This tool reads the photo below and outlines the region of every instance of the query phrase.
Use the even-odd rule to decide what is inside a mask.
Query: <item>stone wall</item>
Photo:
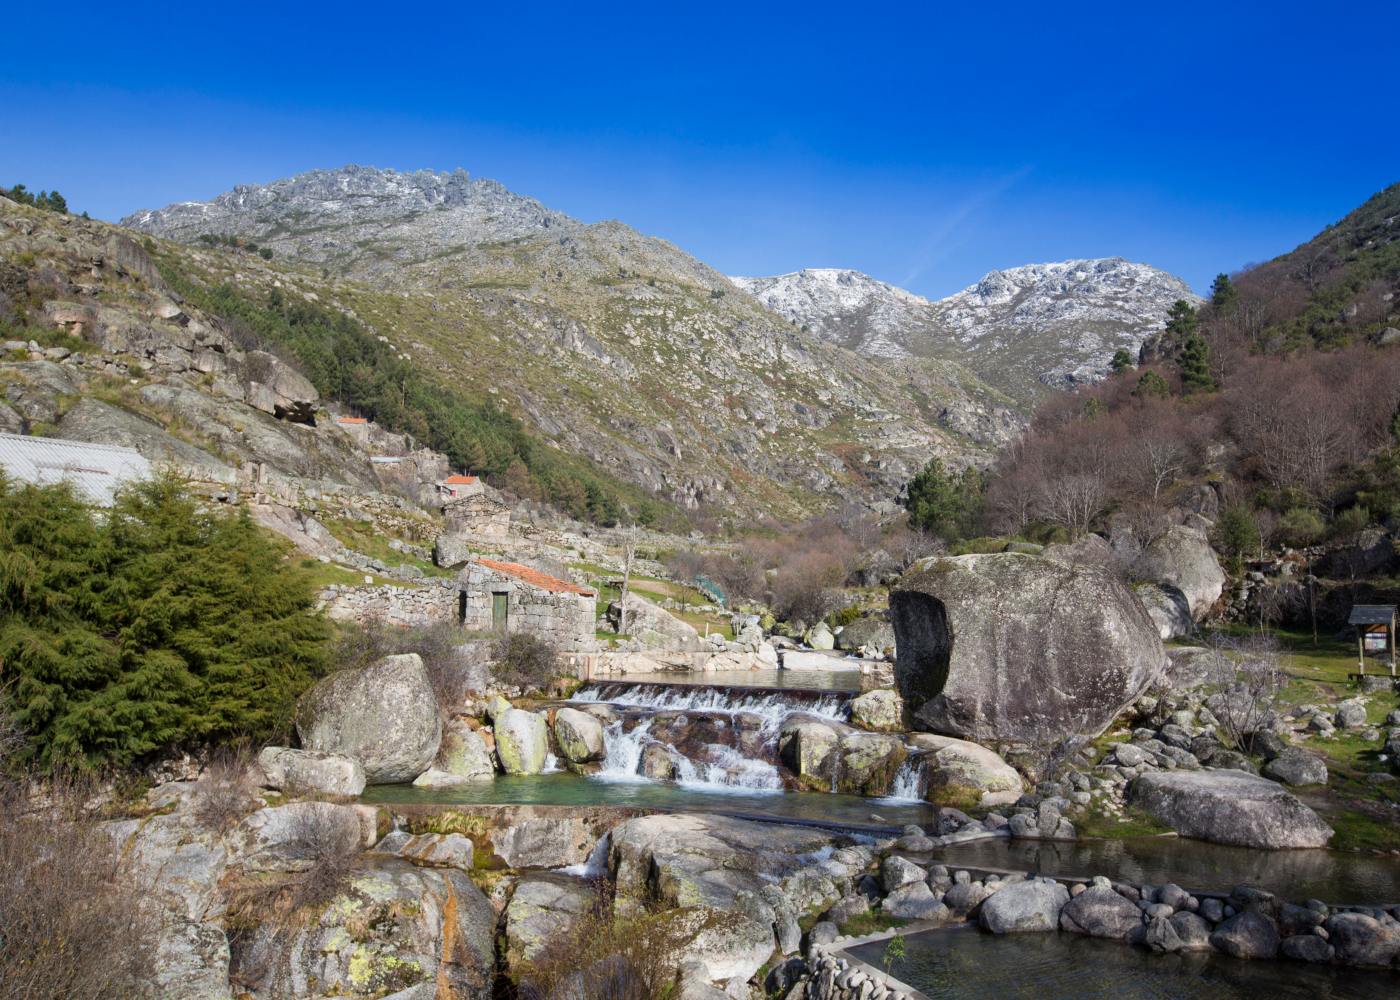
[[[435,581],[420,587],[331,585],[321,592],[320,600],[331,620],[364,623],[377,621],[398,626],[412,627],[457,621],[459,589],[454,581]]]
[[[847,957],[837,957],[818,947],[813,949],[808,961],[811,977],[805,993],[807,1000],[868,1000],[882,990],[884,1000],[923,1000],[923,995],[897,980],[866,964]]]

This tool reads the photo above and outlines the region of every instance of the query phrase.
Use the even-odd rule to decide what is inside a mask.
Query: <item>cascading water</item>
[[[595,878],[605,874],[608,869],[608,858],[611,842],[611,831],[606,831],[598,841],[585,862],[560,868],[556,870],[562,874],[585,878]]]
[[[894,778],[888,795],[883,798],[891,802],[922,801],[925,776],[925,761],[919,757],[910,757],[901,765]]]
[[[763,760],[744,756],[738,749],[718,744],[705,744],[694,759],[682,753],[672,744],[657,738],[652,732],[652,719],[639,721],[630,731],[625,731],[622,720],[610,724],[605,731],[605,757],[596,776],[600,781],[642,783],[653,780],[641,773],[642,756],[649,745],[658,745],[665,749],[676,770],[677,785],[714,790],[782,790],[781,774],[775,765]]]
[[[850,711],[850,695],[838,693],[815,692],[750,692],[720,687],[610,683],[588,685],[578,691],[570,700],[581,703],[602,703],[661,711],[687,711],[700,713],[733,715],[748,714],[762,718],[765,730],[776,732],[789,714],[803,713],[835,721],[847,721]]]

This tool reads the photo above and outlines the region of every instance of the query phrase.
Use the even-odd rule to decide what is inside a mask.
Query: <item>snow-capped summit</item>
[[[1061,387],[1103,377],[1115,350],[1126,348],[1135,355],[1145,337],[1163,327],[1167,311],[1176,299],[1200,300],[1180,278],[1148,265],[1114,257],[1027,265],[990,271],[973,286],[934,302],[856,271],[835,269],[810,269],[773,277],[730,279],[781,315],[847,347],[877,357],[933,356],[958,360],[1014,396],[1027,399],[1049,386]]]

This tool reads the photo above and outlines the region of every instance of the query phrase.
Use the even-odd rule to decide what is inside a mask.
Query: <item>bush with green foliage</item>
[[[1245,504],[1235,504],[1223,510],[1214,528],[1212,540],[1217,549],[1226,555],[1237,558],[1246,557],[1258,551],[1261,544],[1261,537],[1257,521],[1251,509]]]
[[[1119,374],[1135,367],[1133,356],[1126,348],[1119,348],[1115,352],[1110,362],[1110,368],[1113,374]]]
[[[982,474],[975,468],[969,467],[957,473],[947,470],[940,459],[934,457],[909,483],[902,502],[908,513],[910,527],[950,540],[966,538],[981,512],[983,485]]]
[[[28,742],[25,758],[45,769],[60,765],[128,765],[158,751],[274,736],[286,726],[298,696],[320,674],[329,627],[315,609],[315,592],[306,574],[286,561],[284,546],[260,530],[246,514],[219,511],[200,504],[171,476],[126,487],[109,512],[97,513],[80,502],[67,486],[33,487],[0,479],[0,655],[10,682],[7,700]]]
[[[1170,387],[1166,380],[1157,372],[1149,370],[1141,375],[1132,393],[1133,397],[1146,398],[1153,398],[1166,399],[1170,394]]]
[[[196,283],[168,265],[160,267],[165,278],[190,304],[222,318],[234,338],[245,348],[262,348],[283,354],[301,370],[320,393],[393,430],[407,433],[447,455],[455,467],[487,475],[494,483],[526,499],[547,500],[574,517],[610,526],[629,519],[646,526],[659,523],[669,508],[650,494],[595,468],[587,460],[551,447],[489,398],[476,398],[436,381],[401,356],[356,319],[324,306],[284,296],[275,288],[263,299],[230,284],[212,286]]]
[[[1286,545],[1297,548],[1310,546],[1322,538],[1326,531],[1326,525],[1321,516],[1316,511],[1309,508],[1293,508],[1284,513],[1278,522],[1276,529],[1277,538]]]

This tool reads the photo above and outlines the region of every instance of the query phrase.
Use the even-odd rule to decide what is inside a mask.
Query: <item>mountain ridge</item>
[[[878,358],[935,357],[964,364],[986,381],[1028,404],[1050,388],[1065,388],[1104,377],[1114,352],[1121,347],[1136,355],[1143,342],[1163,326],[1167,310],[1174,300],[1201,301],[1182,280],[1152,266],[1111,257],[1023,265],[990,271],[977,282],[943,299],[931,300],[852,269],[813,268],[770,277],[731,277],[734,283],[782,315],[855,352]]]
[[[555,444],[688,509],[757,510],[787,518],[850,501],[883,505],[934,454],[956,465],[983,463],[1024,424],[1012,401],[954,362],[915,358],[895,369],[843,350],[771,313],[717,271],[674,246],[613,221],[584,224],[463,172],[406,174],[355,167],[301,175],[266,186],[245,186],[213,200],[136,213],[125,220],[130,228],[196,245],[202,237],[236,236],[272,252],[272,261],[213,247],[170,255],[196,284],[230,283],[257,299],[280,284],[357,317],[425,372],[465,393],[489,395],[524,418]]]

